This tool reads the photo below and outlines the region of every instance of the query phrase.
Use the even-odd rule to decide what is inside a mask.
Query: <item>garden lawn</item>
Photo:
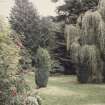
[[[43,105],[105,105],[105,84],[79,84],[77,81],[76,77],[74,76],[63,76],[65,75],[60,76],[50,77],[49,80],[48,87],[46,88],[39,89],[35,89],[36,85],[35,87],[34,77],[34,73],[29,73],[25,75],[25,78],[28,83],[30,86],[32,93],[37,92],[41,96]]]

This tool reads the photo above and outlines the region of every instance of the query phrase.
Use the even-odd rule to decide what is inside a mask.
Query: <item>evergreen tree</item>
[[[43,48],[39,47],[37,51],[37,69],[35,73],[35,78],[36,84],[38,88],[45,87],[47,86],[49,76],[49,72],[51,69],[51,59],[49,54],[47,50]]]
[[[64,33],[64,21],[60,21],[62,22],[54,22],[50,23],[52,24],[52,27],[50,31],[51,31],[51,39],[53,39],[49,41],[53,44],[49,44],[52,46],[50,48],[51,54],[53,58],[54,59],[58,61],[61,65],[58,65],[60,66],[58,67],[63,66],[64,69],[65,67],[64,73],[66,74],[70,74],[75,72],[70,69],[72,68],[71,65],[70,60],[67,54],[66,45],[66,43]],[[60,71],[59,69],[60,73],[62,70]]]
[[[37,13],[37,10],[36,10],[31,2],[28,1],[30,0],[15,0],[15,4],[14,7],[13,7],[11,12],[9,21],[10,21],[12,29],[13,29],[19,34],[21,39],[24,46],[32,50],[32,51],[36,51],[35,50],[39,42],[40,36],[39,37],[40,33],[39,31],[40,29],[38,22],[39,24],[39,17]]]

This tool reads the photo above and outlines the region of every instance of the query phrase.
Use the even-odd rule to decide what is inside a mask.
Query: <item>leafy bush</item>
[[[9,103],[10,103],[10,95],[11,97],[10,92],[10,87],[11,85],[8,79],[1,79],[1,76],[0,78],[0,84],[1,82],[0,87],[0,105],[5,105]]]
[[[38,96],[28,96],[26,102],[27,105],[42,105],[41,102],[41,98]]]
[[[46,87],[47,85],[49,74],[49,72],[51,68],[51,61],[50,56],[47,50],[43,48],[39,47],[37,53],[37,69],[35,73],[36,83],[38,87]]]
[[[18,68],[18,59],[20,58],[19,55],[19,50],[16,46],[12,41],[10,37],[9,36],[10,30],[7,26],[7,25],[2,23],[1,25],[3,24],[4,26],[3,27],[1,26],[3,28],[0,32],[0,84],[1,82],[0,87],[0,104],[3,105],[7,105],[7,104],[9,105],[11,97],[11,93],[10,89],[11,87],[11,83],[9,79],[10,75],[14,75],[16,72]]]
[[[25,81],[23,76],[21,75],[16,75],[18,76],[13,76],[9,78],[12,86],[16,88],[18,94],[19,93],[20,94],[25,93],[25,92],[30,90],[29,86],[28,86],[26,81]]]
[[[2,29],[2,31],[0,31],[0,105],[29,105],[31,104],[26,104],[26,100],[28,96],[27,93],[27,92],[29,89],[29,88],[22,74],[16,75],[17,74],[19,70],[18,71],[19,67],[18,69],[19,63],[19,59],[21,58],[20,55],[20,49],[17,45],[17,44],[13,42],[12,38],[9,36],[11,31],[8,27],[4,26],[5,29]],[[33,104],[36,105],[38,104]]]
[[[41,102],[41,98],[39,96],[33,95],[35,96],[31,95],[27,96],[23,95],[16,95],[18,96],[14,96],[11,101],[10,105],[42,105]]]

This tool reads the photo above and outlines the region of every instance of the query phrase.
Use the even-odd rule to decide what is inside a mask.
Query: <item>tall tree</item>
[[[38,25],[40,19],[39,18],[38,13],[37,15],[37,10],[36,10],[31,2],[28,1],[30,0],[15,0],[15,4],[11,11],[10,18],[9,20],[11,24],[12,29],[13,29],[19,34],[22,41],[22,44],[26,47],[32,50],[33,51],[35,51],[36,47],[37,47],[39,42],[40,36],[39,29],[40,31],[39,25],[39,23]]]
[[[58,16],[55,17],[55,20],[57,23],[58,24],[63,21],[65,21],[65,24],[62,26],[66,27],[62,29],[61,30],[59,33],[58,32],[54,32],[57,34],[55,34],[56,42],[59,43],[55,45],[57,46],[54,50],[54,56],[57,53],[58,56],[56,57],[60,56],[60,57],[56,59],[59,60],[65,68],[67,75],[69,71],[69,73],[73,73],[75,72],[74,67],[75,64],[72,61],[72,59],[68,53],[66,49],[66,45],[67,41],[65,40],[66,36],[65,38],[66,34],[65,36],[66,33],[64,32],[66,29],[68,33],[70,30],[69,28],[68,30],[69,26],[69,24],[75,24],[72,26],[75,26],[76,22],[77,24],[77,20],[80,15],[81,15],[80,19],[81,20],[82,15],[80,14],[84,14],[85,12],[86,11],[90,9],[93,11],[97,8],[98,2],[100,0],[64,0],[64,4],[57,7],[57,12]],[[50,0],[53,2],[57,2],[61,0],[59,0]],[[79,22],[78,21],[79,25],[81,25],[81,22]],[[62,33],[61,31],[63,30],[64,30],[64,31]],[[73,31],[71,28],[71,31],[71,32]],[[67,27],[64,26],[68,26],[68,27],[67,29]],[[74,34],[73,36],[75,36]],[[74,31],[75,33],[75,30]]]
[[[63,19],[66,19],[68,16],[69,18],[70,19],[72,23],[76,23],[76,20],[80,14],[85,12],[90,9],[94,10],[95,9],[97,8],[98,2],[100,0],[64,0],[65,3],[62,5],[57,7],[57,12],[59,16],[59,18],[62,18],[63,16]]]

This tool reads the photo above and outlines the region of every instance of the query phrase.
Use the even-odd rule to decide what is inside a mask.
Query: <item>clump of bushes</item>
[[[4,27],[0,26],[0,27],[4,28],[0,31],[0,83],[1,81],[0,88],[0,104],[3,105],[7,105],[7,104],[9,105],[11,97],[11,91],[10,93],[11,83],[9,79],[10,75],[14,75],[15,74],[18,67],[17,68],[19,56],[19,50],[17,49],[15,44],[14,44],[9,36],[9,31],[10,33],[9,27],[8,29],[7,25],[2,26]]]
[[[9,103],[10,103],[10,99],[11,95],[10,94],[10,86],[11,86],[9,81],[7,80],[9,79],[0,79],[1,84],[0,85],[0,103],[1,105],[5,105]],[[1,77],[0,76],[0,78],[1,78]]]
[[[11,103],[8,105],[42,105],[41,100],[41,98],[35,94],[33,95],[26,95],[28,96],[24,95],[18,95],[14,96],[11,100]]]
[[[51,68],[51,61],[50,56],[47,50],[43,48],[39,47],[37,51],[37,62],[36,60],[37,64],[37,69],[35,73],[35,80],[38,88],[45,87],[47,86],[49,76],[49,72]]]
[[[1,30],[0,31],[0,105],[32,105],[32,102],[31,100],[30,103],[27,104],[26,101],[27,103],[28,97],[29,97],[27,93],[29,90],[29,88],[25,80],[24,81],[24,76],[22,74],[18,74],[19,70],[19,59],[21,58],[20,53],[20,49],[17,45],[17,44],[13,42],[12,38],[10,37],[10,33],[11,31],[9,27],[5,26],[2,28],[6,28]],[[37,99],[36,97],[32,96],[30,96],[34,98],[34,100],[38,101]],[[38,104],[34,103],[33,104],[34,105],[39,105],[39,104],[37,101],[37,103]],[[3,27],[1,26],[0,26],[0,27]],[[3,24],[0,24],[1,25]]]

